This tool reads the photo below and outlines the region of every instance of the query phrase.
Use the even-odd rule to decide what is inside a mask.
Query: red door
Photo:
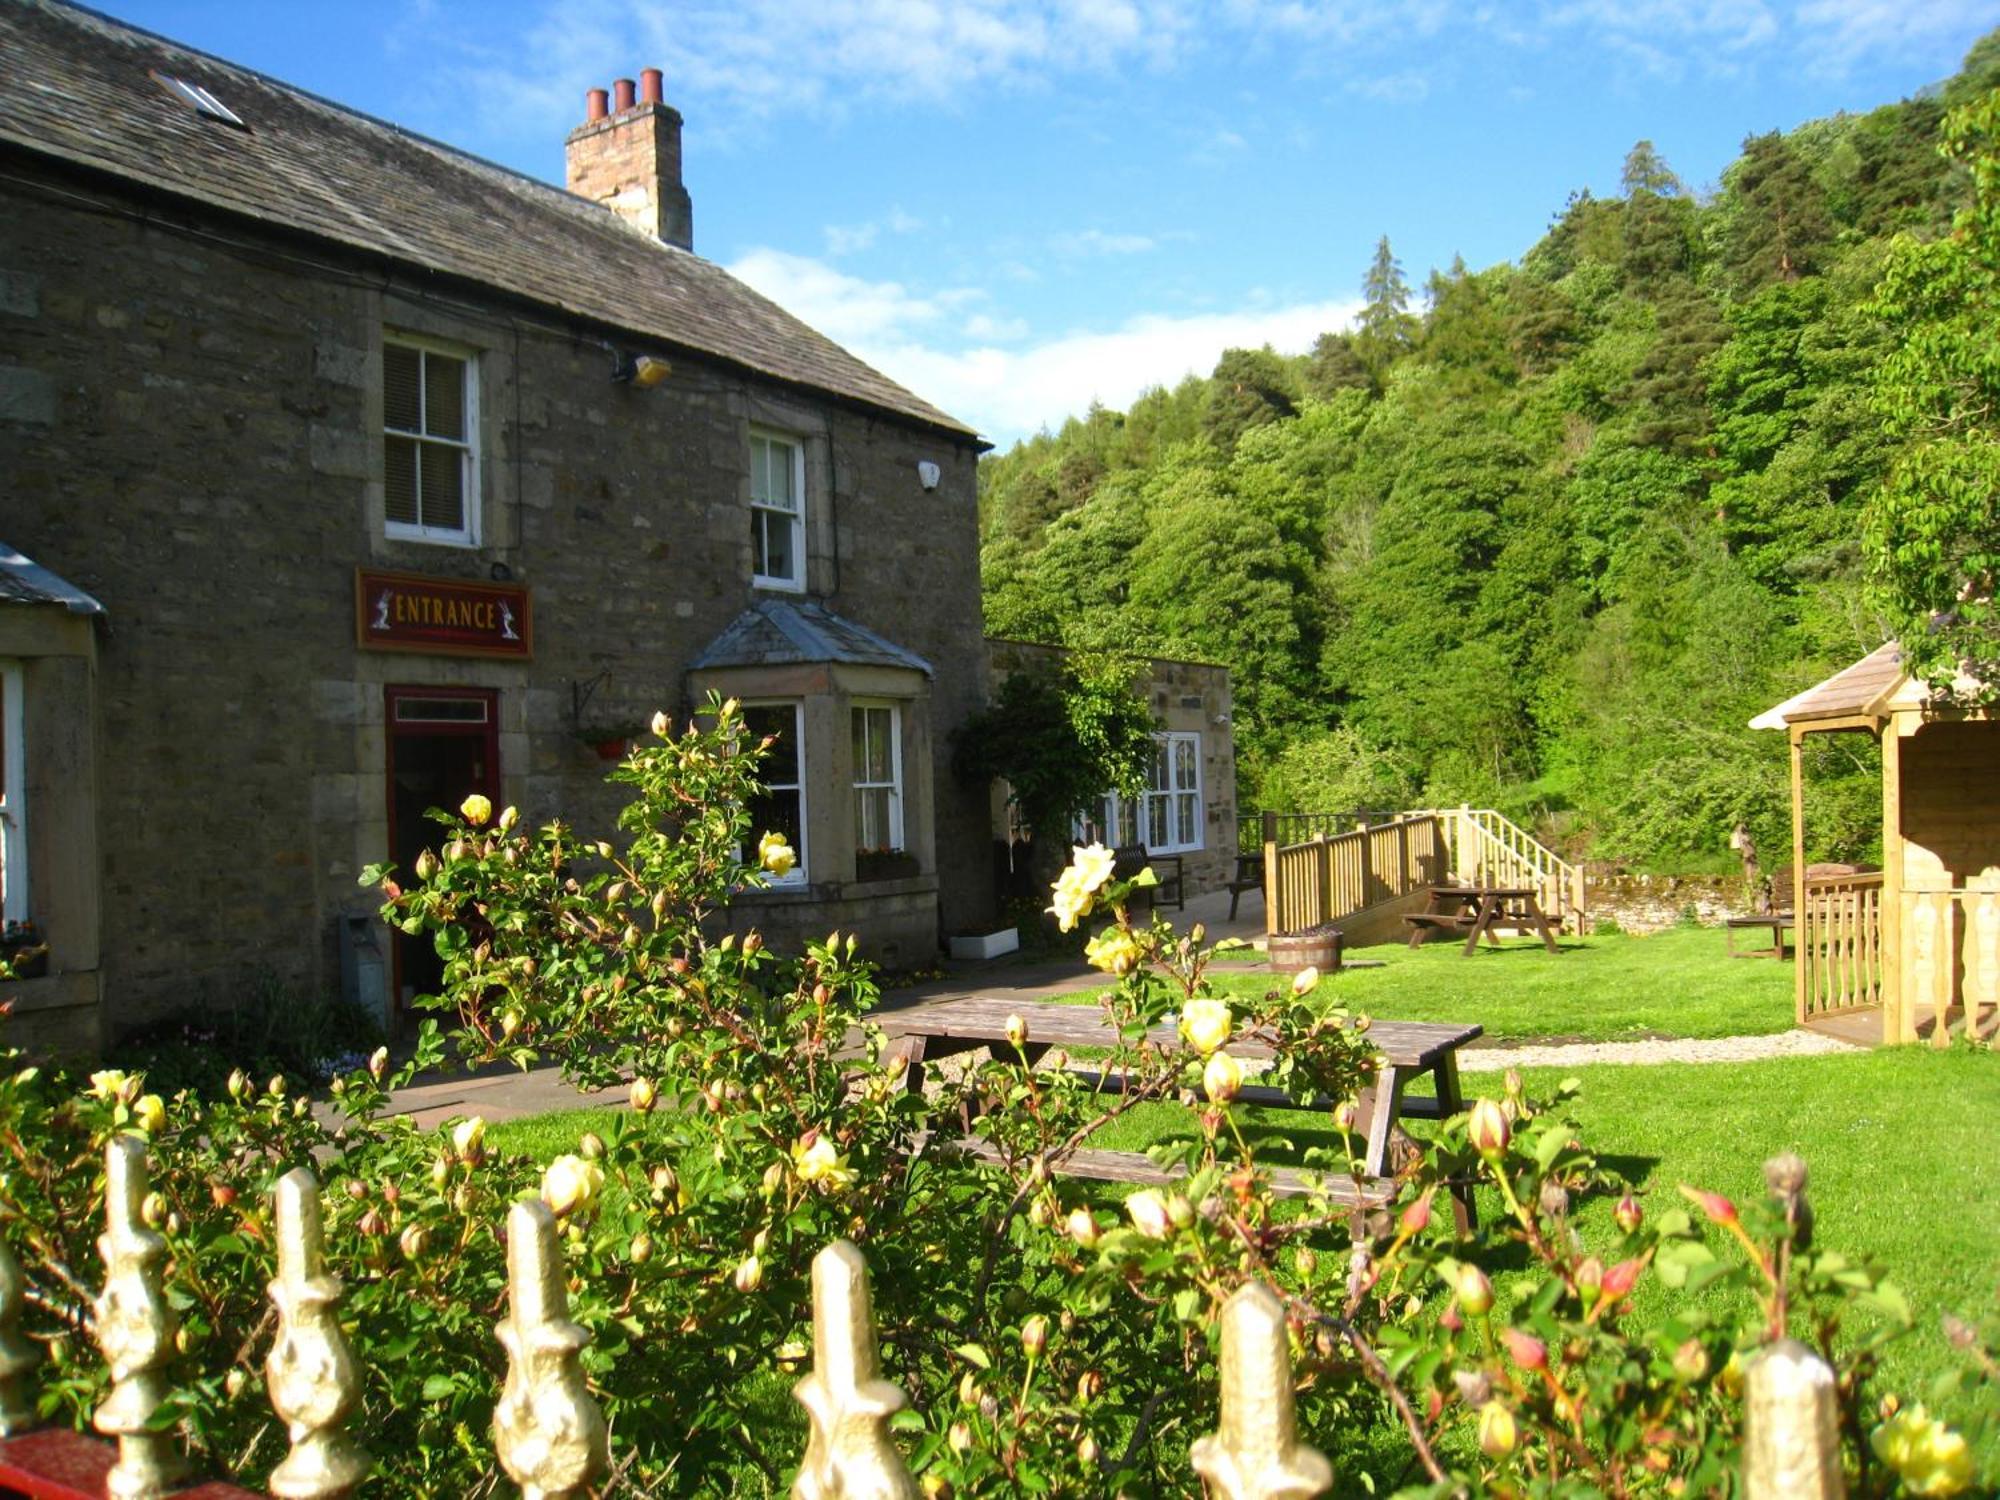
[[[389,846],[398,877],[407,880],[419,853],[441,843],[442,826],[425,815],[433,807],[453,811],[474,791],[500,804],[496,690],[458,687],[390,686],[385,688],[386,757]],[[407,1014],[414,996],[436,993],[443,970],[429,935],[412,937],[396,932],[393,945],[393,985],[398,1016]]]

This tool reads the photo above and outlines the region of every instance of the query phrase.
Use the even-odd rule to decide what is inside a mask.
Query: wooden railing
[[[1566,861],[1535,839],[1533,835],[1496,810],[1465,807],[1433,810],[1444,822],[1453,853],[1452,876],[1466,885],[1532,887],[1545,914],[1560,924],[1582,932],[1587,909],[1583,867]]]
[[[1798,979],[1796,1001],[1797,1019],[1802,1023],[1811,1018],[1873,1007],[1883,1001],[1883,971],[1887,959],[1883,946],[1881,911],[1883,876],[1879,873],[1809,877],[1804,884],[1804,899],[1796,914]]]
[[[110,1444],[58,1429],[33,1430],[36,1347],[20,1333],[26,1277],[0,1239],[0,1495],[52,1500],[163,1500],[188,1480],[170,1421],[164,1421],[179,1320],[164,1290],[165,1239],[145,1223],[149,1160],[142,1140],[120,1135],[107,1145],[104,1292],[96,1303],[95,1334],[113,1379],[92,1420]],[[493,1411],[495,1458],[526,1500],[582,1500],[610,1470],[608,1429],[580,1359],[592,1336],[568,1317],[568,1267],[555,1214],[537,1199],[507,1208],[505,1315],[494,1331],[510,1362]],[[275,1327],[266,1367],[268,1398],[290,1435],[290,1451],[271,1474],[270,1493],[294,1500],[339,1500],[365,1484],[373,1463],[345,1429],[363,1385],[337,1310],[343,1287],[326,1260],[319,1183],[301,1166],[280,1179],[273,1196],[279,1274],[270,1284]],[[812,1368],[794,1391],[808,1418],[806,1448],[790,1493],[812,1500],[841,1496],[912,1500],[921,1493],[891,1433],[891,1419],[909,1403],[903,1390],[882,1378],[867,1265],[853,1244],[836,1240],[812,1261]],[[1187,1460],[1211,1493],[1237,1500],[1309,1500],[1334,1484],[1330,1461],[1296,1434],[1287,1306],[1270,1286],[1250,1281],[1231,1295],[1221,1314],[1218,1431],[1194,1440]],[[1840,1459],[1833,1371],[1806,1346],[1781,1340],[1748,1362],[1744,1383],[1743,1495],[1749,1500],[1839,1494]],[[185,1492],[191,1500],[253,1499],[248,1491],[212,1482]]]
[[[1293,812],[1263,811],[1254,818],[1244,819],[1239,823],[1239,849],[1245,853],[1257,852],[1266,844],[1290,845],[1302,844],[1322,835],[1331,838],[1350,832],[1360,826],[1378,826],[1410,815],[1398,810],[1358,809],[1332,812]]]
[[[1931,1042],[1940,1048],[1950,1044],[1954,1007],[1965,1036],[2000,1035],[2000,894],[2000,890],[1962,887],[1931,891],[1903,891],[1900,898],[1901,944],[1907,956],[1897,1035],[1912,1039],[1925,1010],[1932,1019]]]
[[[1302,931],[1446,880],[1450,875],[1449,851],[1438,816],[1431,814],[1405,816],[1388,823],[1329,836],[1322,833],[1297,844],[1266,844],[1267,932],[1272,935]]]

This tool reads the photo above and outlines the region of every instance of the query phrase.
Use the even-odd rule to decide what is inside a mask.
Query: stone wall
[[[938,903],[947,926],[979,921],[992,907],[987,806],[948,775],[948,731],[988,697],[978,598],[974,444],[676,353],[669,382],[646,392],[612,382],[613,350],[602,331],[261,234],[249,225],[64,182],[49,193],[18,178],[0,192],[0,467],[9,476],[0,538],[94,594],[110,611],[99,660],[103,969],[107,1029],[116,1032],[171,1007],[241,995],[261,972],[302,993],[335,985],[334,915],[375,905],[355,876],[387,852],[384,684],[469,685],[499,690],[501,791],[532,821],[557,816],[606,832],[620,797],[576,731],[574,706],[588,694],[588,719],[643,721],[659,706],[684,715],[687,661],[751,601],[747,426],[775,422],[800,435],[817,466],[809,492],[809,595],[927,659]],[[479,367],[482,535],[476,548],[412,544],[383,536],[380,345],[385,327],[472,349]],[[533,591],[536,655],[531,662],[363,652],[355,646],[355,569],[362,566],[481,581],[504,572]],[[920,459],[943,468],[935,493],[918,483]]]

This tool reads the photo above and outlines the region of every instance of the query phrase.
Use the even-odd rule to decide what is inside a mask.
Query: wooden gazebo
[[[1793,909],[1797,919],[1796,1002],[1798,1022],[1884,1043],[1911,1042],[1926,1034],[1937,1047],[1948,1045],[1953,1024],[1972,1035],[1991,1034],[2000,1015],[2000,721],[1990,709],[1953,707],[1903,670],[1900,647],[1892,640],[1842,671],[1751,720],[1751,728],[1785,729],[1791,748]],[[1805,856],[1803,741],[1808,733],[1868,732],[1881,742],[1883,869],[1880,873],[1809,877]]]

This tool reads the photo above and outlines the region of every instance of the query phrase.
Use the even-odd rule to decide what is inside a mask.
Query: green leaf
[[[983,1371],[991,1368],[990,1356],[980,1345],[973,1343],[965,1343],[955,1347],[954,1352],[967,1361]]]
[[[458,1382],[453,1376],[441,1374],[432,1374],[425,1379],[422,1389],[422,1399],[427,1402],[442,1402],[456,1393]]]

